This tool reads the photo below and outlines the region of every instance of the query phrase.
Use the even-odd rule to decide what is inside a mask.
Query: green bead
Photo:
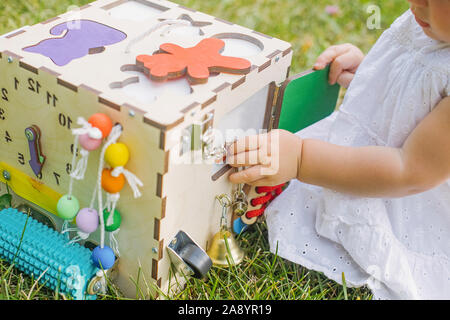
[[[120,212],[116,209],[114,211],[113,220],[112,224],[108,225],[108,219],[110,215],[110,212],[106,209],[104,209],[103,212],[104,218],[105,230],[109,232],[112,232],[116,230],[120,227],[121,223],[121,216]]]
[[[57,212],[59,217],[65,220],[72,220],[77,214],[80,208],[79,202],[76,197],[67,195],[63,195],[59,200],[57,204]]]

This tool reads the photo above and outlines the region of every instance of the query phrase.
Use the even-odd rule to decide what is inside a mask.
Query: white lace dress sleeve
[[[271,251],[282,257],[312,269],[322,272],[328,277],[340,283],[343,271],[349,287],[367,285],[372,291],[375,299],[450,299],[450,186],[448,182],[426,192],[408,197],[388,199],[355,197],[293,180],[285,191],[268,206],[265,216],[268,226]],[[450,45],[427,38],[408,10],[385,31],[361,64],[338,111],[331,116],[298,133],[302,137],[322,139],[338,145],[355,146],[377,145],[382,146],[400,147],[415,127],[444,97],[449,95],[450,67]]]

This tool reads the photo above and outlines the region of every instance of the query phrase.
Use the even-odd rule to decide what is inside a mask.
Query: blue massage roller
[[[96,298],[96,294],[89,294],[92,290],[92,284],[101,276],[97,274],[99,270],[92,262],[90,250],[77,243],[70,243],[68,237],[46,226],[24,213],[12,208],[0,210],[0,258],[14,264],[21,271],[36,278],[41,277],[39,282],[53,290],[57,290],[66,296],[78,300],[92,300]]]

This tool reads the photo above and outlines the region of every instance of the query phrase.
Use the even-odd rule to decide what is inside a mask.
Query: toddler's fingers
[[[346,71],[344,71],[338,78],[337,80],[338,84],[345,88],[348,88],[350,84],[354,77],[354,74],[350,72]]]
[[[262,186],[263,187],[279,185],[281,183],[275,182],[267,178],[264,178],[257,180],[250,183],[247,183],[252,186],[258,187]]]
[[[234,184],[238,184],[245,183],[250,184],[253,182],[263,178],[262,171],[262,166],[258,165],[249,168],[242,171],[239,171],[234,173],[229,176],[229,181]]]
[[[257,150],[260,146],[261,142],[262,142],[265,135],[251,135],[240,139],[234,142],[227,148],[227,152],[228,156],[237,154],[243,152],[254,150]]]
[[[226,163],[234,167],[251,166],[259,164],[264,165],[270,165],[271,161],[270,156],[266,153],[262,152],[262,147],[261,149],[244,152],[234,155],[232,155],[226,158]]]
[[[319,56],[316,61],[316,62],[313,67],[314,69],[319,70],[323,69],[324,68],[330,63],[334,61],[337,57],[349,51],[351,45],[349,44],[343,44],[345,45],[340,45],[332,46],[328,48],[321,54]]]
[[[351,69],[354,67],[355,61],[355,55],[350,52],[348,52],[342,55],[341,55],[335,59],[331,65],[329,75],[329,80],[330,84],[334,85],[341,74],[346,70]]]
[[[335,46],[333,46],[328,48],[321,54],[320,54],[316,60],[316,62],[313,67],[314,69],[318,70],[322,69],[336,58],[337,54]]]

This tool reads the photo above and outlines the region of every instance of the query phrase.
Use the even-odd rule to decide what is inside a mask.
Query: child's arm
[[[229,149],[228,163],[234,166],[253,166],[248,169],[230,175],[230,181],[234,183],[248,183],[254,185],[275,185],[296,178],[305,183],[312,184],[355,195],[371,197],[400,197],[422,192],[441,184],[450,178],[450,96],[441,101],[429,115],[414,129],[401,148],[371,146],[365,147],[351,147],[339,146],[317,140],[307,139],[303,140],[295,135],[280,129],[260,137],[257,144],[247,144],[250,138],[237,141]],[[260,169],[267,169],[269,164],[278,169],[276,173],[271,175]],[[265,152],[272,142],[271,153]],[[256,163],[248,160],[253,156],[257,159]]]

